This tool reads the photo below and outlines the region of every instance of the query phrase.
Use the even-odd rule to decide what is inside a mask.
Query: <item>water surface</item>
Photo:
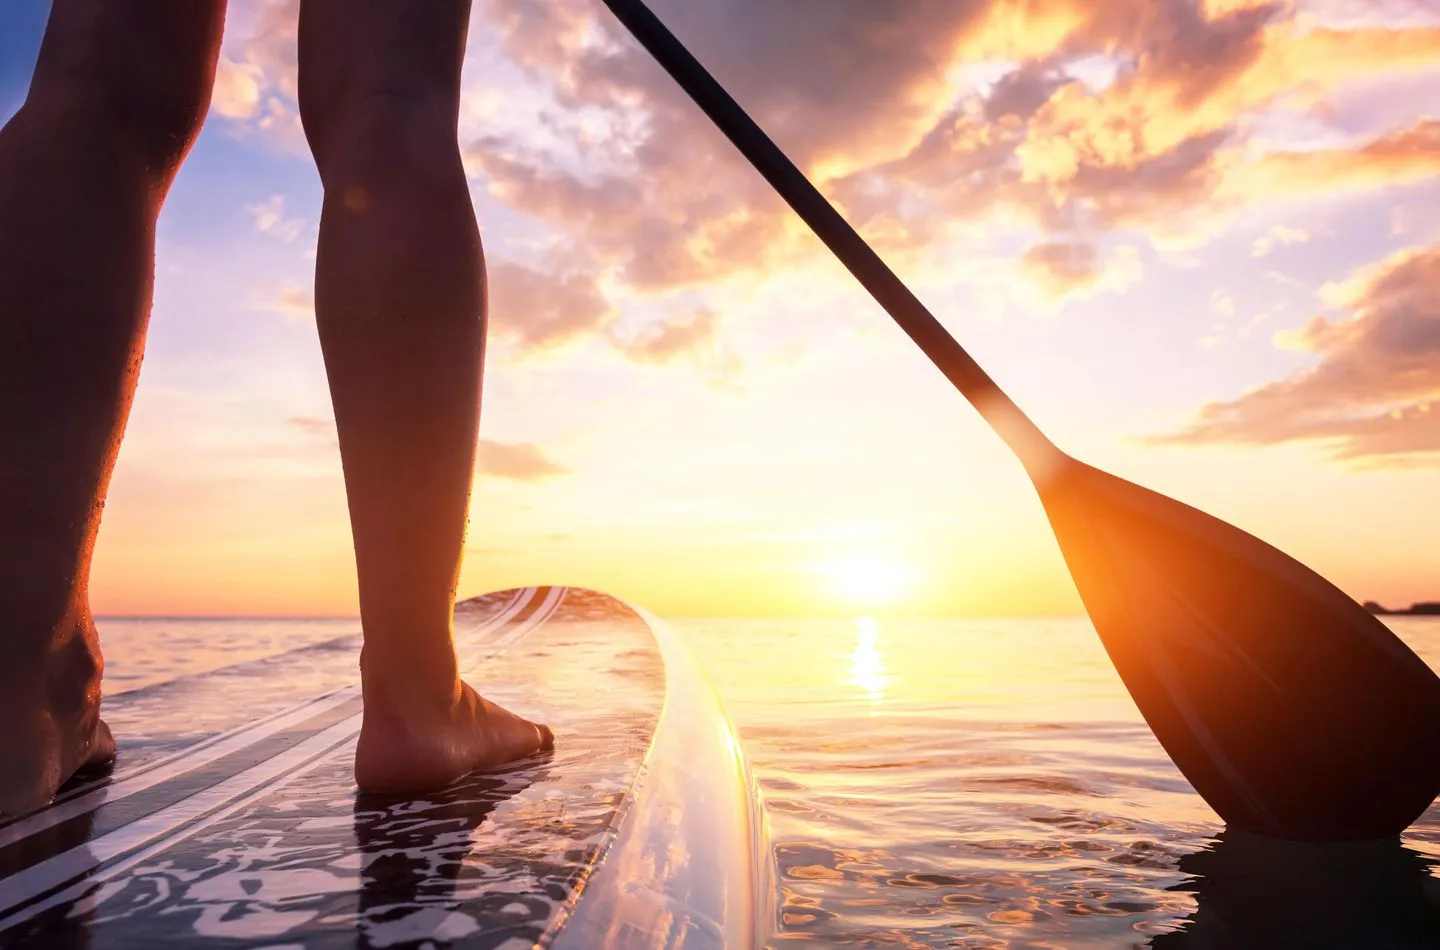
[[[1431,867],[1440,857],[1440,809],[1433,808],[1398,844],[1366,848],[1279,848],[1221,834],[1221,824],[1170,763],[1137,713],[1086,620],[870,620],[677,620],[706,666],[739,729],[764,793],[782,889],[776,948],[836,946],[1000,948],[1440,947],[1440,884]],[[354,633],[354,621],[101,620],[110,693]],[[1393,629],[1434,666],[1440,659],[1440,618],[1388,618]]]

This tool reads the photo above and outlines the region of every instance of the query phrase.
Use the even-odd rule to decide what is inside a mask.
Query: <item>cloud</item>
[[[968,227],[992,221],[1028,231],[1038,244],[1063,242],[1065,234],[1133,230],[1168,248],[1200,243],[1256,200],[1416,181],[1437,175],[1433,121],[1402,129],[1348,130],[1357,146],[1302,151],[1259,138],[1257,118],[1291,115],[1329,122],[1322,108],[1335,90],[1440,68],[1440,28],[1399,16],[1393,29],[1354,16],[1318,16],[1315,5],[1276,0],[913,0],[898,5],[859,0],[715,0],[704,4],[657,0],[656,11],[881,251],[928,248]],[[555,280],[590,272],[650,295],[790,268],[823,251],[772,191],[602,7],[582,0],[490,0],[477,6],[469,45],[498,64],[467,79],[466,101],[488,103],[463,144],[466,165],[480,188],[547,229],[572,259]],[[225,93],[216,109],[243,129],[295,136],[294,0],[254,0],[226,42]]]
[[[1137,228],[1161,243],[1203,240],[1227,217],[1274,194],[1326,193],[1341,175],[1356,187],[1414,181],[1436,174],[1424,125],[1385,135],[1367,147],[1302,158],[1253,147],[1254,118],[1275,111],[1311,109],[1341,85],[1440,67],[1440,32],[1426,29],[1310,30],[1276,3],[1208,4],[1172,0],[1139,4],[1030,4],[1022,16],[1009,4],[992,4],[989,30],[976,40],[980,49],[1027,51],[1041,59],[1021,66],[992,87],[988,96],[963,100],[903,159],[858,175],[865,204],[846,196],[847,208],[863,208],[862,220],[880,220],[907,203],[932,216],[937,209],[964,220],[1014,211],[1046,230],[1062,231],[1078,226],[1103,229]],[[1109,80],[1084,79],[1081,64],[1097,62],[1111,66]],[[1027,93],[1023,108],[1010,108],[1011,84]],[[1301,160],[1311,163],[1302,174],[1289,174]],[[1012,35],[994,25],[1002,21],[1015,28]],[[1265,190],[1270,179],[1283,180],[1282,187]],[[922,228],[918,241],[931,241],[933,235]]]
[[[1101,271],[1094,246],[1087,243],[1071,242],[1056,242],[1031,245],[1020,258],[1020,268],[1049,297],[1059,296],[1075,288],[1082,288],[1094,283]]]
[[[944,111],[949,89],[945,71],[955,58],[955,44],[984,17],[987,4],[978,0],[913,0],[901,5],[877,5],[866,0],[719,0],[706,4],[660,0],[653,9],[692,51],[804,167],[871,162],[898,155]],[[517,61],[557,83],[562,103],[569,106],[640,107],[649,113],[650,127],[642,131],[636,144],[643,149],[664,151],[677,134],[681,143],[722,142],[670,79],[637,47],[609,12],[589,3],[563,0],[541,5],[519,0],[492,0],[486,10],[504,38],[506,48]]]
[[[1413,154],[1429,147],[1419,129],[1388,139],[1352,161],[1345,149],[1328,158],[1331,166],[1300,175],[1287,174],[1299,159],[1253,147],[1254,116],[1314,109],[1328,93],[1347,84],[1440,67],[1440,31],[1429,29],[1309,29],[1281,3],[1201,4],[1179,0],[1157,0],[1140,4],[1029,4],[1023,17],[1010,4],[993,4],[991,21],[1033,26],[1008,40],[1064,72],[1087,55],[1113,64],[1113,80],[1099,84],[1080,80],[1078,68],[1025,122],[967,122],[965,141],[1002,142],[999,150],[1011,153],[986,163],[992,173],[971,177],[962,163],[950,194],[976,187],[992,199],[947,201],[948,209],[985,213],[1004,206],[1021,208],[1042,226],[1055,231],[1077,226],[1139,229],[1159,241],[1202,240],[1238,209],[1277,192],[1264,182],[1283,181],[1282,194],[1326,192],[1337,175],[1361,167],[1369,174],[1350,176],[1358,188],[1376,183],[1387,174],[1409,182],[1435,173],[1431,161]],[[981,48],[1006,51],[1005,29],[992,28]],[[938,186],[949,157],[926,176]],[[1035,45],[1047,35],[1051,46]]]
[[[697,372],[708,384],[721,389],[735,389],[744,367],[742,361],[719,341],[720,318],[713,310],[701,309],[686,316],[651,323],[632,336],[611,333],[611,344],[625,357],[639,364],[657,366],[686,362],[688,371]]]
[[[284,150],[299,153],[307,152],[298,112],[298,64],[297,49],[299,0],[252,0],[245,4],[234,4],[227,21],[211,109],[241,133],[259,133]]]
[[[615,339],[615,345],[626,355],[637,362],[656,364],[671,362],[682,356],[714,343],[718,324],[717,314],[709,310],[700,310],[689,317],[651,325],[631,340]]]
[[[983,115],[987,121],[993,122],[1009,117],[1027,121],[1050,99],[1054,92],[1070,81],[1064,72],[1047,64],[1025,64],[1005,74],[992,86],[984,100]]]
[[[525,482],[536,482],[567,473],[571,471],[547,458],[537,446],[529,443],[503,443],[487,439],[479,439],[477,460],[477,471],[487,476]]]
[[[514,341],[524,350],[557,346],[601,330],[612,316],[612,308],[598,289],[593,275],[583,273],[553,274],[508,260],[487,265],[489,296],[488,309],[492,331],[499,338]]]
[[[1068,102],[1081,111],[1104,96],[1064,73],[1065,61],[1089,55],[1116,55],[1116,31],[1130,54],[1142,57],[1156,84],[1178,86],[1165,108],[1197,101],[1250,58],[1273,6],[1234,11],[1213,24],[1188,3],[1123,2],[1124,12],[1101,17],[1090,4],[1031,3],[1052,30],[1051,44],[1025,47],[1039,61],[1023,62],[984,91],[957,98],[953,70],[987,43],[1005,45],[1006,25],[1024,21],[1027,44],[1046,33],[1014,5],[996,2],[917,2],[885,9],[861,2],[760,3],[755,0],[728,0],[712,4],[666,4],[658,11],[747,108],[877,241],[921,246],[945,232],[945,216],[972,220],[1002,207],[1021,208],[1047,228],[1067,225],[1081,204],[1105,226],[1172,217],[1163,206],[1203,200],[1221,178],[1210,159],[1226,137],[1211,129],[1120,165],[1083,161],[1075,155],[1043,154],[1043,143],[1066,138],[1056,127],[1071,121],[1055,104]],[[564,231],[639,290],[661,291],[756,270],[787,266],[817,246],[793,240],[794,221],[661,71],[588,4],[496,0],[488,8],[511,56],[552,87],[557,111],[592,119],[558,127],[586,159],[587,173],[570,170],[557,152],[512,136],[470,142],[466,158],[497,198]],[[1119,141],[1077,129],[1071,148]]]
[[[1093,244],[1076,241],[1055,241],[1033,244],[1022,254],[1019,264],[1020,273],[1039,294],[1043,300],[1054,302],[1073,297],[1086,296],[1107,290],[1123,292],[1139,280],[1142,271],[1138,255],[1133,247],[1123,246],[1115,249],[1109,258],[1102,260]]]
[[[1309,242],[1310,234],[1303,229],[1286,227],[1282,225],[1274,225],[1263,235],[1254,242],[1252,249],[1252,256],[1257,258],[1266,257],[1278,246],[1287,246]]]
[[[337,441],[335,422],[332,418],[308,417],[292,417],[286,420],[287,425],[311,438],[332,443]]]
[[[552,461],[536,445],[529,443],[507,443],[481,438],[477,447],[476,471],[481,475],[525,482],[535,482],[567,473],[571,470]],[[335,420],[330,418],[300,416],[287,419],[285,424],[313,444],[334,447],[338,445]]]
[[[1374,0],[1300,0],[1300,13],[1308,19],[1333,27],[1347,27],[1383,25],[1393,27],[1440,26],[1440,11],[1431,0],[1384,0],[1378,3]]]
[[[267,309],[279,314],[294,322],[313,322],[315,318],[313,291],[292,285],[285,285],[273,300],[269,302]]]
[[[1031,218],[1053,217],[1043,187],[1020,181],[1013,151],[1024,139],[1025,123],[1012,115],[990,123],[984,117],[985,100],[975,99],[962,102],[940,119],[905,156],[895,161],[847,175],[833,182],[833,193],[851,222],[879,246],[921,247],[943,240],[954,225],[979,220],[1004,208],[1014,209]]]
[[[260,109],[262,84],[264,80],[264,73],[255,63],[237,63],[222,55],[218,62],[210,109],[225,119],[242,120],[253,118]]]
[[[760,196],[754,181],[737,181],[734,167],[696,183],[693,188],[677,187],[655,169],[628,174],[600,174],[590,178],[548,165],[542,155],[516,153],[510,144],[485,139],[465,146],[466,162],[486,178],[488,191],[514,209],[550,223],[572,240],[572,248],[586,259],[591,270],[614,269],[622,279],[638,289],[654,291],[684,287],[764,263],[781,240],[782,204],[772,195]],[[713,149],[696,164],[715,164]]]
[[[1072,179],[1082,167],[1134,167],[1228,127],[1245,99],[1264,101],[1269,93],[1243,93],[1245,77],[1267,53],[1267,27],[1279,12],[1278,3],[1239,9],[1210,20],[1193,2],[1148,3],[1143,13],[1130,4],[1110,4],[1115,15],[1136,17],[1126,24],[1099,12],[1084,29],[1091,37],[1098,33],[1130,54],[1131,64],[1111,85],[1095,93],[1078,81],[1063,85],[1038,113],[1026,146],[1020,153],[1028,176],[1054,181]]]
[[[1226,185],[1228,191],[1246,195],[1304,194],[1367,190],[1404,185],[1440,176],[1440,120],[1423,119],[1409,127],[1392,131],[1355,147],[1273,152],[1235,171]]]
[[[1324,296],[1350,315],[1340,321],[1317,315],[1297,331],[1277,336],[1279,346],[1314,355],[1318,360],[1312,366],[1248,392],[1237,400],[1207,404],[1185,430],[1148,440],[1157,444],[1274,444],[1299,440],[1324,442],[1335,457],[1387,464],[1440,463],[1440,245],[1407,249],[1341,283],[1327,286]]]
[[[528,70],[532,82],[547,89],[553,105],[543,111],[544,128],[467,142],[466,159],[491,192],[516,210],[546,221],[639,291],[658,293],[750,272],[782,268],[818,251],[783,204],[657,65],[627,37],[604,9],[577,1],[537,4],[515,0],[494,0],[485,8],[509,56]],[[947,73],[954,39],[985,4],[926,0],[882,8],[868,3],[804,0],[783,4],[732,0],[714,4],[661,3],[656,10],[800,164],[821,181],[903,153],[944,113],[949,99]],[[568,147],[553,146],[557,134]]]
[[[288,243],[294,241],[299,235],[304,225],[303,219],[285,216],[285,196],[276,194],[271,196],[262,202],[247,204],[246,209],[254,218],[256,229],[262,233],[272,234]]]

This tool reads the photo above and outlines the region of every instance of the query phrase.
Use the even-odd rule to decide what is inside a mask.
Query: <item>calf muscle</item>
[[[0,811],[15,814],[43,804],[78,767],[114,756],[113,740],[99,716],[102,661],[89,603],[89,569],[105,496],[136,385],[151,301],[155,223],[166,189],[202,122],[216,63],[224,10],[222,0],[54,0],[32,85],[24,105],[0,132],[0,440],[6,457],[0,472],[0,653],[9,663],[0,672],[0,720],[21,725],[0,737]],[[49,684],[44,690],[22,688],[36,682]]]

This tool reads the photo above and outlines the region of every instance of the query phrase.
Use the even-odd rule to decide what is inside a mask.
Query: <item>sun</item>
[[[914,588],[919,573],[912,565],[871,557],[856,557],[822,563],[818,566],[820,572],[827,580],[831,592],[851,603],[869,605],[889,603]]]

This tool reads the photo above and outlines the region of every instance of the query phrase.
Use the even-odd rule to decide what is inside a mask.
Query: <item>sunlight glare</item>
[[[871,703],[877,703],[885,698],[885,690],[889,682],[884,661],[878,649],[879,626],[874,619],[868,617],[856,618],[856,644],[851,656],[851,671],[850,682],[859,687]]]
[[[819,569],[827,578],[832,592],[853,604],[874,605],[893,601],[916,585],[917,571],[909,565],[872,558],[854,558],[822,564]]]

